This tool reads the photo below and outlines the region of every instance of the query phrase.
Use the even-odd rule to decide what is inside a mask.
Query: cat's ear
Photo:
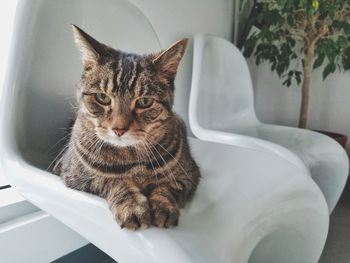
[[[103,44],[102,44],[89,35],[81,29],[78,27],[72,24],[72,28],[75,42],[80,50],[82,55],[83,64],[86,65],[93,63],[96,63],[103,54],[104,50]]]
[[[156,69],[169,76],[174,77],[175,77],[180,62],[185,52],[188,41],[188,39],[183,39],[175,43],[167,49],[159,53],[153,58],[152,62],[156,67]]]

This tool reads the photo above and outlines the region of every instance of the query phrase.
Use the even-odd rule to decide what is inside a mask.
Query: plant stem
[[[302,92],[301,105],[299,119],[299,128],[306,128],[307,126],[308,116],[309,106],[310,88],[312,72],[314,55],[315,51],[315,47],[314,43],[311,43],[308,47],[306,52],[303,70],[304,72],[304,77],[302,87]]]

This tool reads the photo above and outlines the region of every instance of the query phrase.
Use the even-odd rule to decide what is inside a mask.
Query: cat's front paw
[[[112,210],[115,218],[121,227],[122,228],[126,228],[132,230],[136,230],[140,228],[144,229],[149,227],[151,224],[151,213],[148,201],[146,197],[142,196],[142,197],[138,198],[139,200],[130,199],[125,201],[124,202],[113,207]]]
[[[178,223],[180,212],[177,206],[169,202],[165,202],[157,200],[150,200],[151,211],[152,215],[152,224],[155,226],[165,228],[169,228],[174,227],[178,225]]]

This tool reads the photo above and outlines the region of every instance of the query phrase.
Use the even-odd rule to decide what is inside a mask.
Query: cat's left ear
[[[152,60],[152,64],[155,65],[156,69],[167,75],[171,77],[175,77],[180,62],[185,52],[188,41],[188,39],[183,39],[175,43],[167,49],[163,51],[156,55],[156,57]]]
[[[82,60],[84,65],[92,64],[93,63],[97,63],[101,56],[103,56],[104,52],[104,45],[99,42],[85,32],[80,28],[72,24],[72,28],[75,42],[80,50],[82,55]]]

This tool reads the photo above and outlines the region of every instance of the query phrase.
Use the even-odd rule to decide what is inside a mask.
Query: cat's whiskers
[[[178,160],[164,147],[159,143],[156,143],[156,145],[160,146],[163,150],[167,152],[176,162],[177,164],[182,170],[191,182],[191,183],[195,183],[193,181],[184,168]],[[146,134],[150,136],[152,135],[150,134],[145,131]],[[148,139],[146,138],[145,138],[146,140]]]
[[[74,103],[69,103],[70,107],[75,110],[78,110],[79,108],[79,106],[72,104]]]
[[[97,151],[99,148],[99,153],[104,142],[98,138],[97,138],[93,136],[88,136],[90,140],[88,140],[89,142],[92,141],[88,147],[84,149],[89,153],[91,163],[99,163],[101,166],[101,162],[97,159]],[[85,137],[84,139],[86,139]],[[95,140],[92,140],[93,139]]]
[[[86,149],[87,151],[91,151],[93,147],[95,147],[99,142],[98,138],[97,140],[95,140],[91,143],[90,144]]]
[[[145,151],[145,153],[149,160],[151,164],[153,172],[155,176],[157,182],[158,188],[160,184],[159,181],[158,176],[153,164],[153,163],[149,154],[150,153],[149,150],[148,151],[145,145],[145,142],[142,143],[143,148]]]
[[[92,162],[97,163],[99,163],[98,168],[102,166],[103,164],[103,162],[99,161],[97,157],[100,155],[102,148],[103,147],[105,143],[104,141],[97,138],[97,144],[93,147],[95,148],[92,153],[91,155],[92,157]],[[97,153],[98,151],[98,155]]]
[[[70,145],[68,144],[66,145],[62,148],[62,149],[56,156],[54,159],[49,165],[46,169],[47,171],[50,170],[51,167],[58,159],[65,151],[68,147]],[[58,164],[57,162],[56,164]]]
[[[68,133],[68,134],[59,139],[51,148],[50,146],[50,149],[46,152],[49,153],[61,142],[69,136],[72,134],[70,133]]]
[[[145,138],[145,139],[148,143],[148,145],[153,146],[153,147],[159,155],[163,161],[168,171],[170,171],[170,175],[172,178],[168,178],[170,177],[166,175],[168,174],[164,174],[166,177],[167,178],[171,180],[172,179],[173,179],[174,182],[176,187],[178,188],[176,189],[180,189],[180,188],[171,169],[157,149],[154,146],[154,145]],[[176,206],[178,206],[178,203],[176,199],[174,199]],[[157,160],[157,159],[153,153],[154,152],[150,149],[155,159]]]
[[[81,144],[85,149],[85,150],[89,152],[90,151],[91,151],[94,146],[98,143],[99,143],[99,142],[98,138],[94,138],[96,137],[92,135],[85,135],[85,137],[81,138],[80,142],[80,146]],[[84,147],[84,144],[82,140],[86,141],[84,142],[88,142],[91,143],[87,146],[89,147]]]
[[[158,145],[165,151],[175,160],[177,164],[182,170],[192,183],[194,183],[193,181],[188,174],[179,161],[166,149],[160,144],[159,143],[155,143]]]
[[[145,141],[148,143],[145,145],[152,146],[156,152],[160,157],[164,163],[164,164],[166,168],[170,173],[169,173],[172,178],[173,179],[175,184],[178,189],[179,187],[179,186],[176,180],[172,170],[170,166],[167,163],[163,157],[152,143],[147,140],[147,138],[145,138]],[[150,149],[159,166],[160,167],[159,163],[158,163],[157,159],[153,153],[154,152]]]

